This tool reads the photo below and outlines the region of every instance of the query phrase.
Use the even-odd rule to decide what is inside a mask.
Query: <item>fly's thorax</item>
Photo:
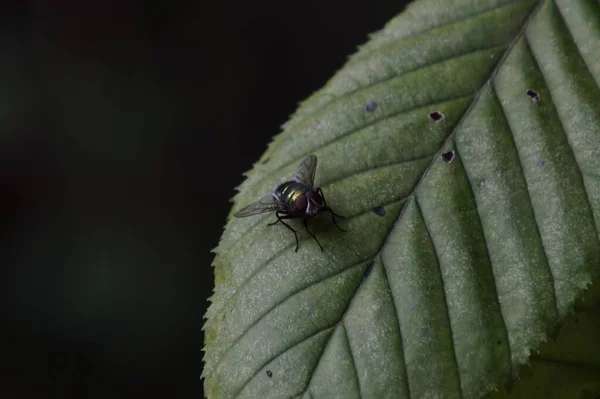
[[[305,184],[295,181],[290,181],[282,184],[276,189],[274,194],[285,207],[287,212],[292,214],[313,216],[318,213],[324,205],[324,200],[320,193]]]
[[[306,208],[308,201],[305,194],[311,188],[301,183],[293,181],[283,183],[275,189],[274,195],[279,198],[281,203],[286,207],[286,211],[290,213],[296,213],[301,214],[305,213]]]

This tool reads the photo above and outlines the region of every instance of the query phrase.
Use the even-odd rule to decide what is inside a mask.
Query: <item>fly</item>
[[[296,241],[295,251],[298,252],[298,238],[296,230],[283,220],[301,218],[305,229],[316,241],[322,252],[323,248],[315,235],[308,228],[308,218],[324,211],[331,213],[333,223],[342,231],[346,231],[337,224],[336,217],[343,217],[334,213],[332,209],[327,205],[323,192],[320,187],[314,188],[314,180],[317,164],[317,157],[311,154],[305,158],[296,171],[291,180],[280,184],[273,193],[255,202],[236,212],[234,216],[240,218],[275,211],[277,220],[268,224],[270,226],[281,223],[294,233]]]

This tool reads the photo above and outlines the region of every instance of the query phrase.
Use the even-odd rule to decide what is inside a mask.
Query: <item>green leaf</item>
[[[229,220],[215,253],[215,290],[205,326],[204,390],[209,397],[326,397],[479,397],[517,378],[520,368],[570,313],[574,304],[600,273],[600,6],[591,0],[417,0],[376,35],[318,92],[303,103],[241,185],[234,201],[236,210],[270,193],[280,183],[289,179],[303,157],[313,152],[319,159],[316,180],[334,211],[346,216],[342,223],[347,234],[333,228],[327,215],[316,216],[310,223],[326,251],[321,252],[311,237],[299,228],[300,248],[296,254],[294,236],[282,226],[267,227],[274,215]],[[430,120],[429,113],[438,110],[446,117],[437,122]],[[456,154],[449,164],[440,155],[451,150]],[[380,205],[387,211],[383,217],[371,211]]]

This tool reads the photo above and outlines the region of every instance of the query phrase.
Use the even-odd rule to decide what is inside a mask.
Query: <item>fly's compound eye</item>
[[[304,194],[299,196],[298,196],[295,201],[295,208],[297,212],[304,212],[307,208],[308,202],[307,198]]]

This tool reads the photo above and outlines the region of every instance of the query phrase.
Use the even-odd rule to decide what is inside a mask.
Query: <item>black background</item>
[[[236,187],[299,102],[322,86],[356,48],[404,7],[404,1],[379,0],[370,2],[336,0],[233,2],[178,1],[157,3],[128,0],[86,1],[66,0],[2,3],[0,23],[0,246],[2,312],[0,366],[0,398],[58,397],[66,398],[139,397],[153,394],[201,398],[202,320],[213,285],[212,249],[217,245]]]

